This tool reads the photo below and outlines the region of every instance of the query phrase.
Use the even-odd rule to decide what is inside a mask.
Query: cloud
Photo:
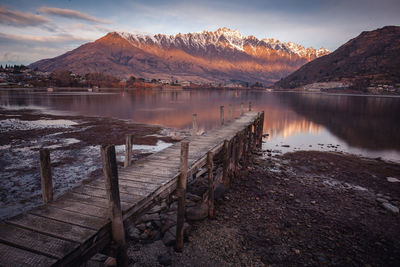
[[[105,20],[99,19],[97,18],[81,12],[79,11],[69,9],[65,9],[50,7],[46,7],[44,6],[40,8],[37,11],[52,15],[68,18],[77,19],[86,21],[91,22],[106,24],[110,24],[112,22]]]
[[[11,26],[21,27],[36,26],[44,24],[49,22],[50,20],[42,16],[30,13],[22,13],[24,12],[10,10],[4,7],[0,7],[0,24],[3,24]]]
[[[44,43],[48,44],[57,43],[71,43],[80,42],[91,41],[88,39],[83,37],[70,35],[68,34],[62,34],[54,36],[42,36],[24,35],[20,35],[10,34],[0,33],[0,43],[4,44],[7,43],[16,43],[14,42],[31,44],[34,43]]]

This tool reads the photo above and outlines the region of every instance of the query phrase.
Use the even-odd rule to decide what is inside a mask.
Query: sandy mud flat
[[[40,204],[41,200],[41,190],[39,163],[39,148],[49,148],[51,156],[54,192],[56,196],[88,179],[101,175],[100,145],[104,143],[116,145],[117,155],[117,160],[122,164],[124,157],[125,134],[134,134],[134,159],[159,151],[169,146],[179,138],[180,133],[170,129],[152,125],[136,124],[126,120],[98,117],[70,116],[49,114],[40,110],[18,109],[0,109],[0,220],[16,214]]]

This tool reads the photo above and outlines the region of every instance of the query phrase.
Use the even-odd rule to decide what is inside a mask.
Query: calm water
[[[328,144],[339,145],[335,149],[365,156],[382,158],[400,162],[400,98],[363,96],[286,93],[273,93],[254,91],[208,90],[174,91],[140,90],[128,92],[104,93],[59,92],[51,93],[43,92],[0,90],[0,106],[7,107],[19,107],[38,108],[53,112],[66,114],[113,117],[131,120],[137,122],[187,129],[191,127],[192,114],[197,112],[199,131],[206,131],[218,125],[219,121],[219,105],[225,105],[225,116],[228,117],[228,104],[233,106],[233,116],[238,116],[240,112],[240,103],[244,102],[246,108],[250,100],[254,110],[265,111],[264,132],[270,134],[269,141],[263,145],[274,150],[289,151],[300,149],[325,150]],[[281,145],[290,145],[289,149]]]

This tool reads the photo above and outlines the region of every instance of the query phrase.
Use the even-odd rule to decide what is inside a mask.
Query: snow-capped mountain
[[[92,43],[89,43],[56,58],[43,60],[36,62],[31,65],[47,71],[62,68],[79,73],[100,72],[126,77],[132,75],[138,77],[162,79],[169,78],[201,82],[209,82],[228,83],[232,80],[238,80],[252,82],[257,81],[269,84],[287,75],[309,61],[329,53],[327,49],[321,48],[317,50],[311,47],[307,48],[294,43],[284,43],[274,39],[258,39],[253,36],[243,36],[239,31],[226,28],[221,28],[213,32],[207,31],[193,33],[169,35],[159,34],[112,32]]]

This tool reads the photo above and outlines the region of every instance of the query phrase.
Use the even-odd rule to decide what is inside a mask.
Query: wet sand
[[[134,159],[148,155],[167,146],[176,141],[174,130],[157,126],[133,123],[127,120],[99,117],[52,115],[39,110],[19,109],[0,109],[0,168],[1,172],[0,189],[0,220],[29,209],[41,203],[39,160],[39,149],[46,148],[50,150],[52,166],[54,192],[56,197],[86,180],[101,175],[100,145],[105,143],[116,145],[117,159],[122,166],[123,160],[125,134],[134,134]]]

